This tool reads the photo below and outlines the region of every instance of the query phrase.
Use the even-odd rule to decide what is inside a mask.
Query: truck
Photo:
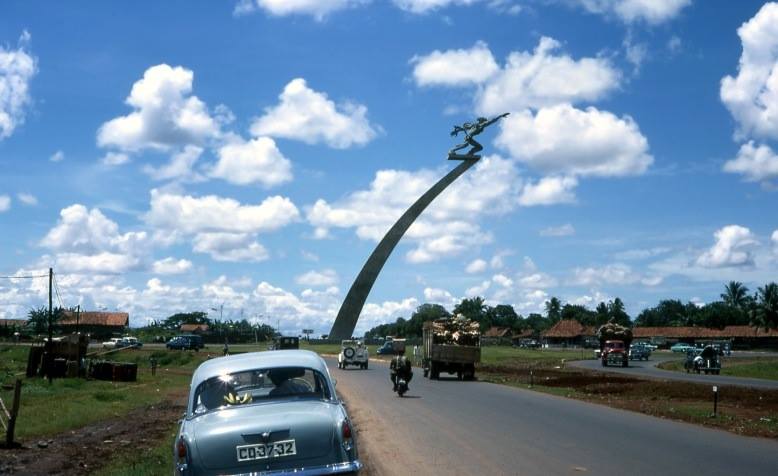
[[[422,360],[423,374],[430,379],[438,379],[441,372],[455,374],[459,380],[471,380],[475,378],[475,364],[481,361],[480,332],[479,323],[459,315],[454,317],[425,322],[423,326],[423,339]]]
[[[598,336],[600,343],[600,354],[601,364],[604,368],[609,365],[619,365],[623,367],[628,367],[629,363],[629,349],[632,338],[632,329],[610,322],[598,328]]]

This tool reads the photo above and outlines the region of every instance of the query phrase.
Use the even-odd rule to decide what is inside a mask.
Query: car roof
[[[204,380],[224,374],[245,371],[260,368],[293,367],[303,367],[313,369],[327,375],[327,368],[325,363],[319,355],[311,351],[305,350],[276,350],[272,351],[253,352],[215,358],[205,362],[198,367],[193,375],[192,384],[197,385]]]

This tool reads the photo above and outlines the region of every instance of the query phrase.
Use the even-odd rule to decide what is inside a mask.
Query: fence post
[[[8,425],[6,437],[6,447],[10,448],[13,444],[15,425],[19,409],[20,403],[20,397],[22,382],[20,379],[17,379],[15,385],[14,398],[10,415]]]

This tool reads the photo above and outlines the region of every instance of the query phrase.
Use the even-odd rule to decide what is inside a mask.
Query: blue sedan
[[[356,473],[361,469],[355,438],[347,412],[337,396],[326,365],[316,353],[302,350],[282,350],[241,354],[213,359],[202,363],[193,375],[187,409],[174,444],[174,472],[179,475],[254,474],[287,474],[306,475]]]
[[[691,349],[694,349],[694,346],[684,343],[678,343],[674,345],[669,349],[673,352],[679,352],[684,353]]]

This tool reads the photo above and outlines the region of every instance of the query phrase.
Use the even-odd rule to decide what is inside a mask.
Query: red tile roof
[[[560,321],[548,330],[542,333],[542,337],[561,338],[574,338],[580,336],[593,336],[597,334],[593,327],[583,325],[578,321],[571,319],[565,319]]]
[[[209,330],[209,326],[206,324],[182,324],[180,328],[180,332],[193,332],[197,331],[202,332],[206,332]]]
[[[511,329],[508,327],[500,327],[494,326],[489,329],[483,333],[482,337],[511,337]]]
[[[26,325],[28,321],[21,319],[0,319],[0,327],[22,327]]]
[[[773,329],[769,330],[748,326],[727,326],[722,329],[695,327],[690,327],[635,327],[632,329],[634,338],[660,337],[673,338],[735,338],[778,337],[778,330]]]
[[[129,325],[129,314],[122,312],[85,311],[80,313],[78,320],[78,325],[105,326],[121,326],[125,327]],[[77,322],[76,317],[76,313],[71,311],[65,311],[65,317],[57,323],[58,325],[75,326]]]
[[[535,335],[535,331],[532,329],[527,329],[523,331],[522,332],[513,334],[514,339],[515,338],[527,338],[531,337]]]

